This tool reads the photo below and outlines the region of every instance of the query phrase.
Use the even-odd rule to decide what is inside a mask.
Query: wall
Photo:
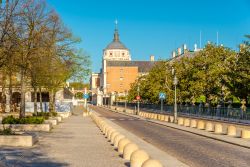
[[[134,82],[137,79],[138,75],[138,67],[107,67],[107,91],[110,92],[125,92],[125,90],[129,90],[130,88],[130,84]]]

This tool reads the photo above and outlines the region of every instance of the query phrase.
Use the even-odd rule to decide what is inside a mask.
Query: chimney
[[[154,55],[151,55],[150,57],[150,61],[155,61],[155,59]]]
[[[179,47],[177,53],[178,51],[178,55],[179,57],[182,53],[182,49],[180,48]]]
[[[176,51],[173,51],[172,54],[172,58],[175,58],[176,56]]]
[[[184,54],[187,53],[188,49],[187,51],[187,45],[185,44],[183,44],[183,52]]]
[[[197,44],[194,44],[194,52],[198,51],[197,46]]]

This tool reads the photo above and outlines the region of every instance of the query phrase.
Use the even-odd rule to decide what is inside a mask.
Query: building
[[[20,79],[19,74],[15,74],[11,76],[11,83],[10,81],[10,77],[4,78],[0,70],[0,113],[3,112],[19,112],[20,110],[21,96],[21,90]],[[27,84],[25,90],[25,111],[28,112],[32,112],[34,111],[34,107],[35,95],[34,90],[31,85]],[[63,101],[68,99],[72,99],[73,95],[73,93],[69,91],[70,90],[66,87],[62,87],[56,92],[55,96],[55,100],[58,102],[63,102]],[[41,99],[43,103],[44,111],[48,111],[49,93],[47,89],[42,87],[41,92]],[[40,94],[37,89],[37,101],[39,104],[40,100]],[[38,103],[38,111],[40,110],[40,106]]]
[[[126,93],[130,88],[131,83],[135,82],[135,81],[139,76],[147,74],[152,67],[155,65],[154,56],[150,56],[150,61],[132,61],[130,51],[120,40],[118,29],[116,24],[113,40],[103,51],[102,62],[102,67],[99,73],[92,73],[90,80],[91,85],[91,89],[92,99],[93,104],[101,105],[113,102],[115,95],[121,96],[125,96]]]

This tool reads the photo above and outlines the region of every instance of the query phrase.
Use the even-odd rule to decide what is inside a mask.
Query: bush
[[[57,116],[57,112],[39,112],[35,115],[34,113],[33,116],[38,116],[46,118],[44,119],[49,119],[49,117],[53,117]]]
[[[33,116],[33,117],[17,118],[12,117],[14,116],[9,116],[7,117],[2,120],[2,124],[42,124],[44,121],[44,117]]]
[[[2,130],[0,130],[0,135],[14,135],[15,134],[10,127],[9,128],[5,128]]]
[[[18,119],[17,119],[12,116],[8,116],[4,118],[3,117],[2,124],[18,124]]]

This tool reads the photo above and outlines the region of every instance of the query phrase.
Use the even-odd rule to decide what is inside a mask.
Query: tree
[[[224,78],[224,82],[226,86],[232,93],[232,95],[241,99],[245,99],[247,103],[249,103],[250,89],[250,40],[249,42],[250,36],[246,36],[248,40],[249,41],[245,41],[243,45],[240,45],[240,52],[231,57],[226,61],[226,65],[225,67],[227,68],[226,77]]]

